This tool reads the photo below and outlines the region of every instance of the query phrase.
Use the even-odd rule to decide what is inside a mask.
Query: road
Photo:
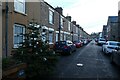
[[[81,48],[77,49],[78,50],[71,55],[65,56],[60,56],[60,58],[58,62],[54,73],[54,77],[57,78],[75,78],[79,79],[86,78],[94,78],[96,80],[100,80],[104,78],[108,78],[109,80],[111,79],[115,80],[113,79],[118,79],[120,75],[120,71],[119,66],[114,65],[110,63],[110,56],[104,54],[101,50],[101,46],[95,45],[97,44],[93,41],[90,42],[90,43],[85,46]],[[81,66],[77,66],[77,64],[84,64]]]

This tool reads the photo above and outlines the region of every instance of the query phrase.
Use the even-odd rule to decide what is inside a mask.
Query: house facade
[[[21,1],[21,2],[16,3],[12,2],[3,2],[2,9],[2,44],[3,42],[2,47],[3,57],[6,56],[10,56],[12,50],[18,47],[19,46],[19,42],[23,42],[23,35],[20,35],[25,33],[25,28],[27,25],[27,18],[28,18],[27,16],[25,3]]]
[[[102,36],[104,39],[107,39],[107,25],[103,25]]]
[[[118,16],[110,16],[108,17],[107,28],[107,37],[108,39],[106,40],[111,40],[118,41],[118,31],[117,33],[118,29]]]
[[[20,46],[20,44],[19,43],[24,41],[24,37],[25,36],[21,35],[26,33],[26,27],[32,22],[36,23],[36,24],[41,26],[41,28],[42,40],[45,41],[47,40],[51,46],[57,41],[62,40],[70,40],[72,41],[82,39],[83,37],[86,38],[90,36],[77,24],[76,25],[76,21],[71,21],[71,16],[66,16],[66,17],[62,14],[63,10],[61,7],[58,7],[54,8],[49,4],[48,3],[43,1],[41,2],[38,0],[38,2],[25,2],[25,0],[14,0],[14,2],[2,2],[2,49],[3,57],[6,57],[11,55],[14,50]]]

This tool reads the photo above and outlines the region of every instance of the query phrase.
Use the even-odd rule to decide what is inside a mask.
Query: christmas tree
[[[55,66],[55,64],[57,60],[57,56],[54,51],[49,48],[49,45],[47,41],[42,41],[42,37],[41,32],[42,29],[40,25],[39,25],[33,21],[34,22],[30,22],[28,26],[26,28],[26,33],[22,35],[24,35],[24,41],[25,42],[19,43],[23,45],[19,46],[19,47],[16,53],[13,55],[14,59],[18,60],[17,61],[26,63],[27,65],[26,73],[27,77],[41,77],[51,74],[51,73],[53,70]]]

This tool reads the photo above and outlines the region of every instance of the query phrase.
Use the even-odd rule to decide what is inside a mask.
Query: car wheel
[[[113,53],[110,57],[110,63],[113,64],[114,64],[114,60]]]
[[[107,54],[107,50],[105,49],[104,48],[104,53]]]
[[[70,49],[69,55],[73,54],[72,53],[72,51]]]
[[[104,52],[104,48],[102,48],[102,52]]]

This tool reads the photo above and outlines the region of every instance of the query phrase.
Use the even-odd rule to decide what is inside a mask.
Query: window
[[[50,44],[53,43],[53,34],[50,30],[49,35],[49,42]]]
[[[64,40],[66,40],[66,34],[64,34]]]
[[[58,33],[56,33],[56,41],[58,41]]]
[[[62,29],[63,27],[63,17],[61,15],[60,20],[60,25]]]
[[[109,45],[113,45],[118,46],[120,44],[116,42],[110,42]]]
[[[22,13],[26,14],[25,13],[25,0],[14,0],[14,7],[15,11]]]
[[[61,42],[63,39],[63,34],[61,32],[60,37]]]
[[[68,22],[68,29],[70,32],[70,22]]]
[[[76,25],[76,33],[78,33],[78,27]]]
[[[18,48],[18,47],[22,45],[20,43],[24,41],[24,36],[23,35],[25,32],[25,30],[24,26],[16,24],[14,26],[14,35],[13,40],[14,48]]]
[[[50,24],[54,24],[54,11],[50,9],[49,10],[49,22]]]

